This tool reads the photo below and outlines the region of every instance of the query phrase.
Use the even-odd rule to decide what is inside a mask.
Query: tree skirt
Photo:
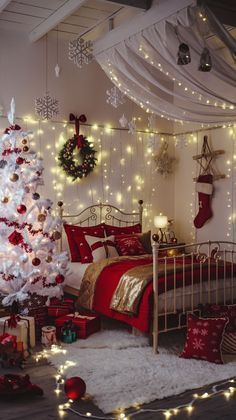
[[[204,361],[185,359],[177,357],[183,348],[184,338],[181,332],[164,334],[160,338],[160,355],[153,354],[152,348],[148,346],[147,339],[143,337],[134,337],[126,331],[112,331],[108,330],[97,333],[84,340],[79,340],[71,345],[64,345],[67,350],[67,355],[60,354],[53,356],[50,361],[57,368],[67,360],[74,361],[76,365],[66,369],[66,377],[79,376],[86,382],[87,392],[94,397],[94,402],[103,412],[108,413],[119,408],[127,408],[135,404],[147,403],[154,400],[179,394],[187,390],[201,387],[218,381],[236,376],[236,359],[227,362],[223,365],[217,365]]]

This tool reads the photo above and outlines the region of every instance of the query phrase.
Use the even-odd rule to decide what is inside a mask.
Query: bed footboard
[[[187,244],[183,254],[183,246],[175,246],[175,251],[180,250],[180,254],[168,257],[168,248],[165,248],[166,256],[163,256],[163,248],[160,253],[158,242],[153,244],[153,284],[154,298],[153,321],[153,351],[158,354],[158,337],[159,333],[182,328],[186,326],[187,318],[188,313],[194,313],[201,314],[201,308],[207,304],[232,304],[236,302],[236,243],[224,241],[213,242],[209,241],[195,244]]]

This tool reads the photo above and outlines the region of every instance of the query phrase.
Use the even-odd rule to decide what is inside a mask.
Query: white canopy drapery
[[[130,98],[146,110],[175,121],[185,121],[217,125],[236,121],[236,64],[228,60],[227,55],[222,54],[222,49],[218,50],[211,45],[211,37],[205,37],[203,31],[209,30],[207,21],[203,22],[199,15],[199,10],[195,5],[185,9],[165,20],[151,26],[97,55],[96,59],[113,83]],[[189,46],[191,57],[191,63],[184,65],[176,65],[177,53],[180,43],[185,43]],[[212,61],[212,70],[208,72],[202,72],[198,70],[201,53],[206,46],[210,50]]]

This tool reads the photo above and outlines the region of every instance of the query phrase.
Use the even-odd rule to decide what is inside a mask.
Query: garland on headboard
[[[73,138],[67,140],[60,152],[59,151],[59,158],[58,156],[59,164],[63,169],[68,176],[72,177],[73,181],[74,181],[78,178],[88,177],[86,176],[91,173],[96,165],[96,160],[95,155],[96,151],[90,143],[84,136],[79,134],[80,122],[85,123],[87,118],[83,114],[78,117],[74,116],[74,114],[70,114],[69,119],[71,121],[75,121],[75,128],[76,132]],[[78,165],[78,157],[82,161]],[[77,154],[75,152],[77,147]]]

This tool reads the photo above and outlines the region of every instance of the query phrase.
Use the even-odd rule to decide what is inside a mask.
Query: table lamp
[[[164,241],[165,237],[165,233],[162,231],[167,227],[168,223],[168,219],[167,216],[166,216],[161,213],[159,215],[154,217],[154,225],[159,229],[158,240],[160,242],[166,242],[166,240]]]

